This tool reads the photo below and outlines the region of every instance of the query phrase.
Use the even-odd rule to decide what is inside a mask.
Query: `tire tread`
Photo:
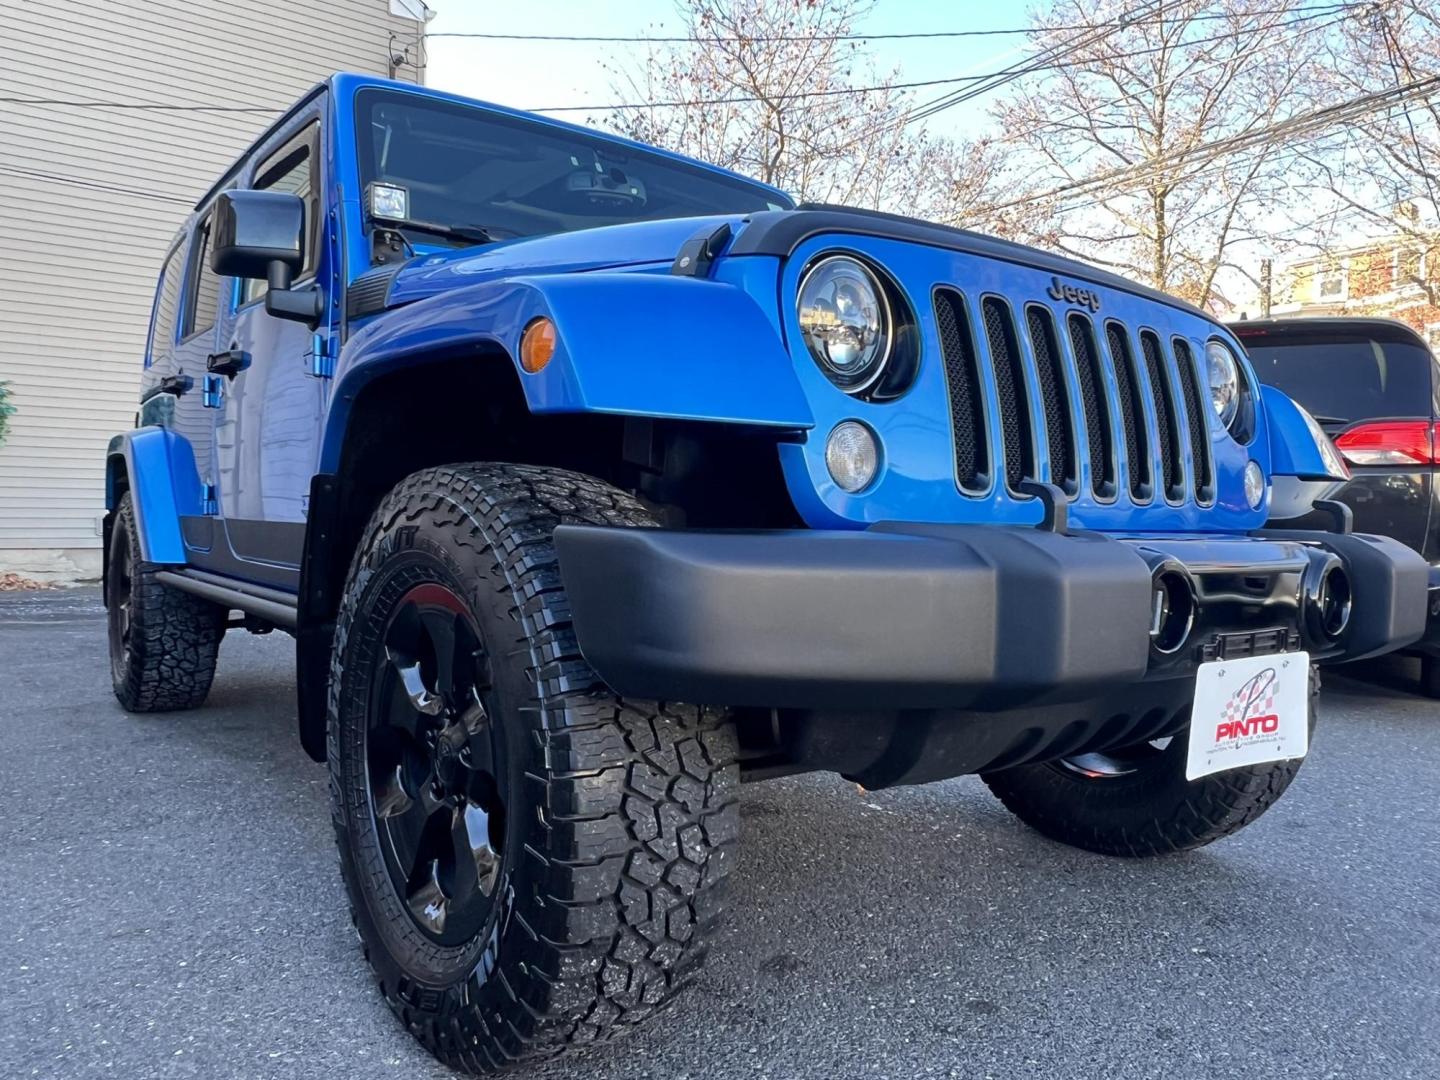
[[[592,672],[578,648],[551,535],[560,522],[649,528],[655,521],[633,498],[591,477],[524,465],[463,464],[422,471],[406,479],[383,500],[358,548],[339,613],[330,689],[329,755],[338,840],[345,855],[345,808],[339,767],[341,662],[358,614],[356,606],[380,536],[423,519],[446,524],[504,578],[517,631],[514,650],[529,672],[535,695],[524,711],[534,743],[523,781],[534,788],[535,819],[526,837],[529,895],[517,896],[511,918],[527,939],[523,957],[502,954],[493,977],[501,991],[460,1016],[418,1009],[393,984],[380,986],[395,1015],[439,1058],[452,1067],[482,1074],[620,1033],[656,1012],[692,977],[706,954],[708,934],[720,910],[738,833],[738,770],[734,730],[724,713],[695,706],[619,699]]]

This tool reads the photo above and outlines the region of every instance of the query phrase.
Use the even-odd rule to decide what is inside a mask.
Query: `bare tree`
[[[1339,98],[1368,94],[1385,87],[1418,88],[1420,95],[1369,113],[1349,125],[1339,142],[1333,139],[1305,153],[1317,176],[1309,191],[1312,201],[1325,207],[1308,245],[1323,252],[1333,251],[1357,231],[1382,232],[1399,238],[1407,255],[1396,260],[1397,285],[1421,286],[1431,304],[1440,308],[1440,275],[1434,271],[1440,256],[1440,84],[1440,11],[1431,0],[1383,0],[1372,5],[1347,33],[1334,39],[1316,77],[1322,93]]]
[[[1218,302],[1217,277],[1223,269],[1238,269],[1235,247],[1264,233],[1275,206],[1293,188],[1293,166],[1275,141],[1248,142],[1234,152],[1221,149],[1229,139],[1247,139],[1308,103],[1297,91],[1309,56],[1319,47],[1314,31],[1325,28],[1295,0],[1171,0],[1071,53],[1062,65],[1028,78],[995,109],[1002,135],[1036,163],[1042,194],[1007,204],[1007,210],[1027,209],[1026,231],[1036,239],[1203,304]],[[1035,39],[1042,40],[1059,24],[1097,22],[1103,17],[1086,0],[1060,0],[1036,20]]]
[[[860,43],[847,36],[870,5],[864,0],[680,0],[681,19],[689,41],[655,44],[639,65],[615,70],[615,90],[626,100],[649,103],[617,112],[610,121],[621,133],[756,177],[807,201],[840,203],[934,217],[950,217],[984,201],[1004,168],[993,142],[962,143],[934,137],[906,122],[911,96],[897,85],[897,72],[876,73]]]

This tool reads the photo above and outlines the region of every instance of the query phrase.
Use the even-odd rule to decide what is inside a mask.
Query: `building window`
[[[1395,253],[1395,287],[1399,289],[1423,283],[1425,272],[1425,253],[1419,249],[1397,249]]]
[[[1347,292],[1347,272],[1344,267],[1336,266],[1317,271],[1317,294],[1319,299],[1323,301],[1328,300],[1343,299]]]

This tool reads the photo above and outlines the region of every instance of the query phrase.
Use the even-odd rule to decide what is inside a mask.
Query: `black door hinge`
[[[250,354],[237,348],[210,354],[207,359],[207,369],[211,374],[222,375],[232,379],[239,373],[250,366]]]
[[[159,395],[168,394],[177,397],[181,396],[193,388],[194,382],[192,378],[183,374],[173,374],[164,377],[142,394],[140,401],[142,405]]]

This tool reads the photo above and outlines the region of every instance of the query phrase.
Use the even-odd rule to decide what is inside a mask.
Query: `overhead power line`
[[[1088,65],[1090,60],[1067,60],[1076,52],[1131,24],[1119,21],[1101,24],[1072,40],[1056,43],[1027,58],[995,71],[947,78],[854,87],[839,87],[826,90],[804,90],[769,96],[763,100],[771,102],[801,100],[966,83],[973,85],[920,106],[903,121],[910,123],[989,92],[1023,75]],[[763,99],[753,95],[735,95],[726,97],[579,105],[532,107],[526,111],[539,113],[602,112],[652,108],[675,108],[752,103]],[[1311,10],[1312,14],[1266,29],[1278,29],[1358,6],[1354,3],[1338,3]],[[1179,47],[1190,47],[1238,38],[1254,31],[1232,31],[1182,43]],[[1114,59],[1128,59],[1170,49],[1177,45],[1162,45],[1128,50],[1114,55]],[[1145,7],[1164,8],[1166,4],[1151,0]]]
[[[1034,26],[982,29],[883,33],[850,32],[833,34],[801,35],[712,36],[704,35],[667,36],[621,35],[575,35],[532,33],[465,32],[426,32],[426,39],[435,38],[584,43],[691,44],[808,42],[813,41],[864,41],[946,39],[1025,35],[1034,32]],[[1144,25],[1158,20],[1121,17],[1108,23],[1080,23],[1045,28],[1055,32],[1083,31]],[[1227,12],[1195,15],[1189,21],[1205,21],[1229,18]],[[1256,15],[1285,13],[1294,9],[1286,7],[1253,11],[1248,14]]]
[[[71,185],[107,193],[148,199],[156,201],[180,204],[188,207],[192,205],[193,200],[182,197],[169,195],[159,192],[53,173],[0,163],[0,174],[26,179],[34,179]]]
[[[1107,29],[1086,31],[1064,42],[1051,44],[995,73],[968,88],[942,95],[911,109],[896,123],[878,133],[904,127],[968,100],[993,91],[1024,76],[1044,70],[1054,70],[1052,63],[1074,55],[1082,49],[1099,42],[1118,30],[1129,27],[1140,15],[1143,8],[1153,7],[1147,14],[1150,20],[1159,17],[1173,0],[1148,0],[1145,4],[1129,9]]]
[[[1150,0],[1110,22],[1051,28],[1057,32],[1083,30],[1076,39],[1051,45],[1005,68],[978,74],[895,83],[794,92],[770,97],[771,101],[793,101],[962,84],[970,85],[920,105],[902,119],[906,125],[980,96],[1024,75],[1081,66],[1089,61],[1064,59],[1115,31],[1158,21],[1154,14],[1144,18],[1136,13],[1153,6],[1159,12],[1175,0]],[[189,104],[180,102],[136,102],[24,96],[3,96],[0,103],[79,109],[197,113],[278,114],[287,106]],[[647,108],[671,108],[750,103],[760,100],[752,94],[705,99],[534,107],[527,111],[540,113],[605,112]],[[1276,24],[1275,30],[1339,11],[1368,5],[1351,2],[1310,9],[1267,9],[1250,15],[1296,10],[1310,12],[1288,23]],[[1114,59],[1128,59],[1174,47],[1156,46],[1116,53]],[[1188,47],[1239,37],[1241,32],[1233,31],[1184,43]],[[1223,17],[1219,15],[1193,16],[1190,21]]]
[[[1339,2],[1321,8],[1303,9],[1307,13],[1289,21],[1234,30],[1204,38],[1118,53],[1108,59],[1122,60],[1163,51],[1183,49],[1230,40],[1238,40],[1251,34],[1285,29],[1344,11],[1342,18],[1325,26],[1335,25],[1350,16],[1351,10],[1363,5],[1353,2]],[[910,123],[925,119],[990,92],[1024,74],[1091,65],[1094,61],[1086,59],[1066,63],[1038,64],[1020,72],[1004,73],[1006,77],[983,86],[966,87],[917,108],[905,122]],[[1080,41],[1065,49],[1067,56],[1102,40],[1103,36]],[[1246,16],[1254,16],[1261,13],[1251,12]]]
[[[1416,99],[1424,99],[1440,92],[1440,74],[1319,108],[1275,123],[1158,156],[1132,166],[1122,167],[993,206],[991,210],[998,211],[1034,204],[1064,196],[1090,196],[1134,185],[1180,167],[1211,162],[1223,155],[1311,134]]]

